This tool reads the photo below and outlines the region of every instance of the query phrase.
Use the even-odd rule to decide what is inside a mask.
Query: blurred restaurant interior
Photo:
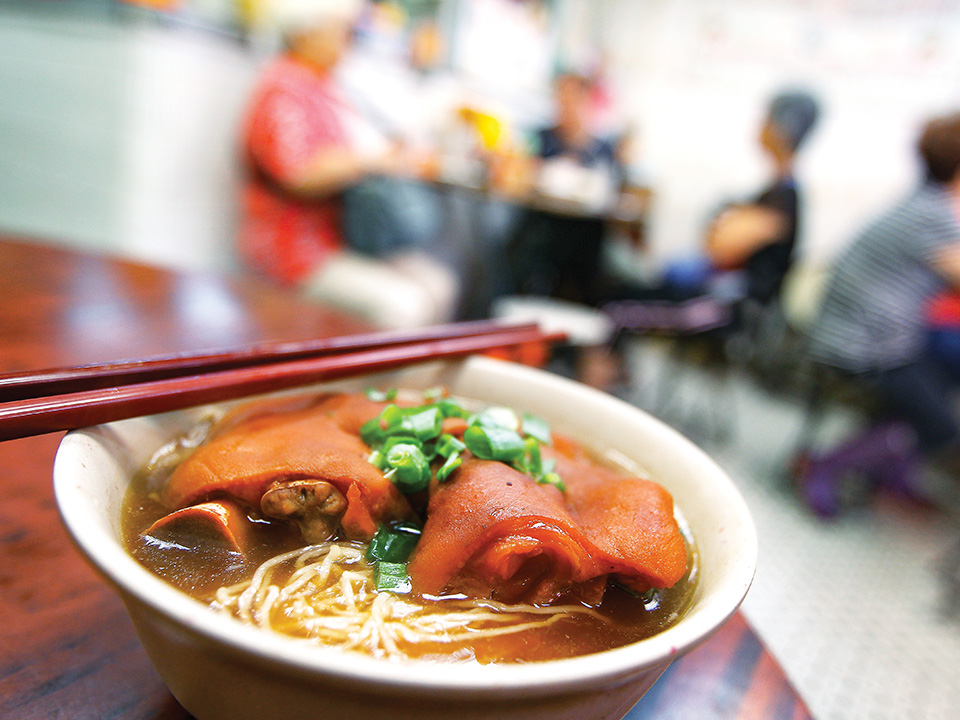
[[[804,351],[833,264],[867,223],[923,180],[916,142],[928,119],[960,111],[960,0],[384,0],[359,3],[335,80],[372,127],[408,152],[391,166],[413,198],[403,209],[417,226],[439,227],[435,248],[416,240],[419,279],[436,277],[436,308],[392,314],[344,290],[367,265],[301,283],[244,234],[265,216],[250,218],[253,96],[308,0],[0,0],[0,234],[30,243],[61,246],[184,271],[249,277],[363,314],[372,324],[387,327],[494,316],[540,318],[571,332],[572,351],[547,366],[599,387],[664,419],[706,449],[735,479],[755,516],[760,538],[760,565],[743,611],[818,720],[953,719],[960,703],[960,482],[953,465],[924,466],[918,492],[896,492],[858,467],[844,467],[833,507],[811,500],[803,480],[815,458],[873,422],[861,389],[824,389]],[[771,298],[751,304],[737,272],[716,272],[703,257],[707,231],[726,208],[745,205],[771,178],[769,147],[761,137],[784,93],[816,99],[789,153],[791,183],[802,185],[802,211],[788,265]],[[602,171],[552,159],[544,130],[558,122],[564,91],[556,77],[574,77],[587,94],[591,141],[611,159]],[[594,257],[576,255],[546,272],[520,250],[553,232],[565,239],[597,235]],[[194,297],[186,313],[230,316],[214,297]],[[944,294],[944,327],[960,328],[957,299]],[[383,275],[396,305],[409,277]],[[430,59],[417,65],[423,41]]]

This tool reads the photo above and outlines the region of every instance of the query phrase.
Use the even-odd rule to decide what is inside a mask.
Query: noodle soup
[[[212,418],[162,449],[132,482],[125,501],[122,530],[128,551],[154,573],[215,610],[270,632],[380,658],[482,663],[543,661],[594,653],[647,638],[676,623],[691,600],[698,576],[698,554],[665,489],[598,451],[554,433],[541,420],[506,408],[487,408],[433,391],[422,393],[323,394],[249,406]]]

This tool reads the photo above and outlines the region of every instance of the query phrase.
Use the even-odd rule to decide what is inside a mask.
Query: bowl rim
[[[621,680],[626,681],[640,672],[666,664],[703,642],[737,611],[753,580],[758,552],[756,529],[746,503],[730,477],[699,448],[676,431],[633,405],[571,380],[530,367],[484,357],[472,357],[465,360],[440,363],[445,366],[469,363],[483,372],[519,374],[522,381],[545,382],[568,391],[599,396],[641,415],[711,466],[715,481],[725,486],[729,511],[739,531],[739,551],[718,586],[715,600],[691,611],[678,623],[649,638],[625,646],[583,656],[530,663],[502,664],[451,664],[384,660],[324,647],[246,626],[239,620],[217,613],[155,576],[127,553],[118,539],[101,526],[83,521],[86,509],[79,485],[70,479],[77,455],[101,442],[110,425],[71,431],[62,440],[54,461],[54,492],[60,517],[79,551],[119,592],[128,606],[131,600],[227,650],[256,659],[259,665],[284,668],[301,675],[322,675],[345,684],[375,685],[384,690],[498,696],[534,696],[552,694]],[[415,672],[429,666],[429,673]]]

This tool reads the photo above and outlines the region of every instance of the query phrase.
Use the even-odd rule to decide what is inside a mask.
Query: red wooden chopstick
[[[437,339],[297,360],[208,372],[204,374],[172,378],[0,403],[0,441],[89,426],[137,416],[163,412],[290,388],[302,385],[385,370],[435,359],[457,357],[537,342],[550,343],[561,341],[564,335],[558,333],[546,334],[535,326],[501,327],[500,332]]]
[[[140,359],[14,373],[0,374],[0,403],[17,400],[152,381],[200,373],[369,349],[417,343],[425,341],[496,334],[508,329],[534,329],[534,324],[507,325],[497,321],[480,320],[427,327],[422,329],[385,331],[302,341],[261,343],[237,348],[225,348],[201,352],[157,356]]]

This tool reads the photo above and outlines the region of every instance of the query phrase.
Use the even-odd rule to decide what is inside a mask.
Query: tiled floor
[[[664,418],[700,442],[736,480],[753,512],[760,536],[760,556],[757,577],[744,605],[745,614],[782,665],[818,720],[951,720],[960,717],[960,619],[946,615],[938,565],[960,538],[960,512],[922,510],[880,495],[864,508],[835,521],[823,522],[804,510],[794,498],[785,479],[786,461],[802,419],[801,405],[796,400],[771,396],[749,378],[735,373],[723,381],[689,368],[671,388],[677,402]],[[626,398],[651,411],[660,406],[654,391],[663,368],[664,347],[656,341],[637,339],[629,347],[632,384]],[[723,413],[731,438],[717,442],[706,411]],[[855,419],[834,412],[823,433],[838,437]]]

